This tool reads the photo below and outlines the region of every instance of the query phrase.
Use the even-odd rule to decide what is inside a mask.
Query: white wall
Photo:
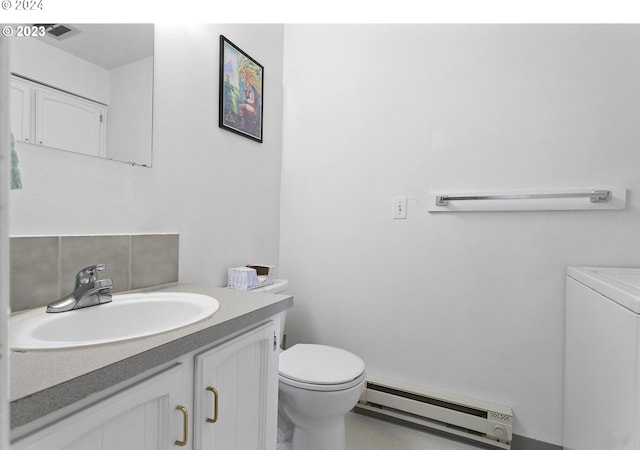
[[[123,233],[176,232],[180,234],[180,281],[205,282],[220,285],[226,284],[226,268],[253,262],[278,262],[280,163],[282,108],[282,63],[283,25],[183,25],[179,26],[157,25],[155,63],[154,145],[153,168],[149,169],[24,144],[19,147],[23,189],[11,192],[10,234],[15,235],[102,234]],[[258,143],[218,128],[218,51],[220,34],[224,34],[265,66],[264,143]]]
[[[566,265],[640,266],[639,214],[640,120],[640,26],[429,25],[332,25],[324,26],[285,26],[284,121],[280,250],[281,276],[289,279],[296,302],[287,319],[288,342],[308,341],[341,346],[364,357],[369,373],[508,405],[514,409],[516,434],[556,444],[561,444],[563,355],[564,280]],[[466,192],[620,186],[631,190],[626,211],[463,213],[427,213],[426,195],[431,191]],[[409,196],[408,220],[391,219],[391,199],[399,194]]]
[[[148,57],[110,70],[110,100],[107,118],[107,158],[116,160],[148,165],[152,165],[152,116],[153,94],[153,57]]]

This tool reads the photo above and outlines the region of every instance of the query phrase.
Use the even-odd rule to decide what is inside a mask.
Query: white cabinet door
[[[216,347],[197,356],[195,362],[194,411],[194,444],[196,449],[217,450],[272,450],[276,448],[278,375],[277,366],[277,344],[278,328],[272,321],[229,342]]]
[[[96,156],[105,156],[105,120],[106,108],[94,102],[51,89],[39,88],[35,90],[36,114],[36,144]]]
[[[33,97],[32,95],[33,89],[31,85],[15,77],[11,77],[10,88],[10,128],[14,135],[16,141],[22,142],[33,143],[35,131],[33,128],[33,121],[31,117],[33,110]]]
[[[135,385],[86,409],[72,415],[30,437],[24,439],[13,444],[12,450],[162,450],[182,448],[187,449],[192,448],[188,434],[189,425],[184,429],[185,422],[183,413],[176,408],[189,396],[185,394],[185,386],[190,386],[185,377],[187,372],[181,363],[161,373]],[[186,440],[184,447],[178,445]]]

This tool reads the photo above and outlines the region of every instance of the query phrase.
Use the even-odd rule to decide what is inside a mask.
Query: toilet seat
[[[363,361],[355,355],[345,350],[329,346],[313,344],[297,344],[280,354],[279,361],[280,381],[291,386],[307,390],[324,391],[338,391],[353,387],[364,381],[365,375],[365,366]]]
[[[293,387],[300,389],[312,391],[321,391],[330,392],[346,390],[356,386],[365,381],[365,373],[363,372],[359,377],[347,383],[330,385],[326,384],[319,384],[305,383],[290,379],[282,375],[279,378],[280,382]]]

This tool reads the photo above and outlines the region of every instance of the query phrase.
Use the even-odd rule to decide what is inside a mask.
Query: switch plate
[[[398,197],[393,198],[392,203],[392,218],[397,219],[407,219],[407,197],[403,196]]]

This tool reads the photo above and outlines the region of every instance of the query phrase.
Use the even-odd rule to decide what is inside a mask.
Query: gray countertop
[[[17,428],[25,426],[51,413],[89,399],[99,393],[169,362],[199,348],[226,338],[290,308],[293,304],[293,298],[289,295],[269,294],[199,285],[177,283],[140,291],[166,291],[199,293],[209,295],[220,302],[219,310],[208,318],[188,326],[153,336],[114,343],[76,349],[18,352],[11,352],[10,402],[12,436]]]

